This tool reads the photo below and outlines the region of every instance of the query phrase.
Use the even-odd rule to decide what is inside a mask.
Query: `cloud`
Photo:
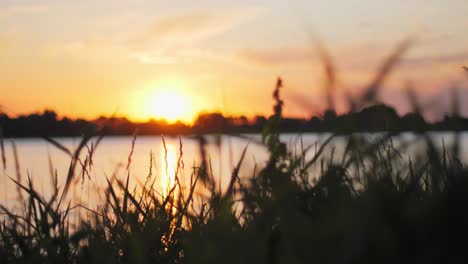
[[[205,39],[225,32],[259,15],[261,10],[252,8],[251,9],[231,10],[192,11],[187,13],[169,15],[165,17],[160,18],[146,26],[142,31],[129,39],[128,44],[137,48],[149,48],[159,46],[184,45]]]
[[[167,50],[161,50],[141,52],[135,52],[130,56],[135,59],[142,64],[153,65],[160,65],[182,63],[191,63],[195,61],[212,59],[218,57],[209,50],[205,49],[191,49],[185,48],[187,49]]]
[[[260,66],[273,66],[278,65],[301,64],[309,64],[315,61],[316,57],[312,48],[309,48],[297,46],[295,47],[283,47],[279,48],[258,50],[259,49],[245,49],[239,52],[238,55],[241,59],[248,63],[253,63]]]
[[[402,65],[405,66],[417,67],[420,66],[429,66],[445,64],[457,63],[461,64],[468,61],[468,51],[462,51],[458,52],[450,53],[439,55],[431,55],[412,57],[403,59]]]
[[[317,49],[311,44],[299,43],[295,45],[283,46],[273,48],[257,49],[244,49],[237,53],[238,57],[245,62],[267,67],[280,65],[311,65],[321,63]],[[345,65],[346,67],[351,66],[352,68],[359,69],[369,66],[373,61],[381,62],[379,61],[385,57],[388,47],[383,45],[374,45],[366,44],[364,45],[349,45],[338,47],[326,47],[330,56],[336,65]]]
[[[245,63],[252,64],[264,67],[269,67],[293,65],[311,65],[320,63],[317,52],[313,47],[300,44],[292,46],[286,46],[273,48],[257,49],[243,49],[237,53],[237,57]],[[335,48],[329,48],[329,53],[338,69],[341,69],[354,72],[372,72],[384,61],[386,57],[390,55],[394,48],[388,45],[367,45],[351,45]],[[468,63],[468,50],[464,50],[435,54],[434,52],[428,53],[414,48],[410,48],[408,53],[403,54],[400,64],[397,68],[404,68],[404,70],[414,70],[438,66]]]
[[[108,29],[100,30],[99,35],[87,36],[81,39],[67,43],[56,49],[71,54],[82,56],[87,54],[93,56],[119,57],[129,58],[143,64],[164,64],[187,63],[197,60],[214,59],[214,52],[210,51],[212,47],[208,45],[202,45],[200,42],[222,34],[261,14],[261,9],[255,8],[240,9],[208,10],[200,11],[196,10],[183,13],[171,14],[148,21],[146,17],[139,20],[140,28],[128,27],[128,21],[123,19],[121,24],[115,19]]]

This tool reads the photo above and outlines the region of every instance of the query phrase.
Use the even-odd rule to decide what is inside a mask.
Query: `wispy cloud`
[[[189,43],[194,43],[225,32],[259,15],[260,9],[251,8],[250,9],[226,10],[191,11],[191,12],[179,14],[174,14],[159,18],[149,24],[140,32],[129,39],[128,43],[134,47],[141,47],[145,48],[164,45],[185,45]]]
[[[430,66],[443,64],[454,63],[459,63],[461,64],[468,61],[468,51],[458,51],[460,52],[455,52],[443,54],[435,55],[426,55],[424,56],[420,55],[416,57],[411,57],[403,60],[402,66],[406,66],[416,67],[425,66]]]
[[[149,51],[145,51],[141,52],[137,51],[131,54],[131,58],[135,59],[142,64],[153,65],[175,64],[178,63],[191,63],[202,60],[206,61],[217,57],[213,52],[207,49],[193,48],[194,49],[186,48],[185,49],[169,50],[160,49],[160,50]]]
[[[314,48],[299,44],[300,45],[293,46],[259,49],[244,49],[237,53],[238,57],[246,63],[252,63],[259,66],[272,67],[279,65],[298,65],[320,63],[317,56],[317,52]],[[344,68],[351,69],[358,71],[369,71],[374,69],[385,57],[390,50],[391,52],[391,47],[387,45],[357,45],[341,47],[335,50],[330,50],[331,55],[335,58],[337,64]],[[422,68],[457,63],[468,62],[468,50],[460,50],[449,52],[436,54],[422,52],[410,53],[402,58],[399,67],[413,67]]]
[[[262,50],[256,49],[245,49],[239,52],[238,55],[241,59],[248,63],[253,63],[260,66],[270,66],[296,64],[309,64],[317,59],[312,48],[297,46],[295,47],[289,47],[271,48]]]
[[[260,9],[249,8],[251,9],[233,10],[222,10],[194,11],[182,14],[175,14],[160,18],[146,26],[142,31],[130,37],[127,44],[131,50],[131,56],[142,64],[160,64],[189,63],[196,60],[209,60],[215,57],[214,53],[210,51],[210,47],[199,44],[202,42],[211,38],[222,34],[252,19],[261,14]]]
[[[129,58],[143,64],[162,64],[189,63],[196,60],[211,60],[214,56],[214,52],[210,51],[213,45],[205,45],[200,43],[220,35],[256,17],[262,13],[261,9],[255,8],[247,8],[235,10],[226,9],[220,10],[194,10],[184,13],[171,14],[148,21],[139,21],[140,25],[136,31],[134,26],[127,31],[126,25],[113,20],[112,27],[106,32],[97,35],[85,37],[80,40],[69,43],[63,46],[62,50],[71,53],[79,55],[91,54],[101,56],[116,56]],[[114,34],[109,32],[119,32]]]
[[[272,48],[256,49],[244,49],[237,53],[238,57],[246,63],[253,63],[259,66],[268,67],[273,67],[279,65],[311,65],[321,63],[318,55],[318,50],[311,44],[298,43],[287,46],[281,46]],[[360,68],[366,66],[368,66],[371,61],[376,60],[383,56],[386,48],[384,45],[367,45],[350,45],[332,48],[328,47],[330,55],[335,59],[337,63],[341,65],[343,63],[354,68]]]

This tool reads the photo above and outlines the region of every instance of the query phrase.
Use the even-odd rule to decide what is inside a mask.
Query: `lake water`
[[[57,174],[59,185],[63,187],[70,163],[70,157],[54,146],[42,139],[6,139],[4,143],[6,155],[6,168],[1,172],[0,187],[0,200],[2,204],[10,204],[17,199],[16,186],[8,177],[17,179],[18,175],[16,168],[19,167],[19,176],[24,184],[29,174],[36,189],[45,196],[51,194],[51,165]],[[84,204],[92,205],[100,201],[99,191],[106,187],[106,177],[111,177],[115,174],[117,178],[124,179],[127,173],[125,169],[132,146],[132,137],[127,135],[122,137],[105,137],[98,146],[93,157],[93,165],[89,173],[90,181],[86,175],[82,183],[81,168],[77,169],[75,184],[71,190],[70,195],[74,201]],[[224,188],[228,183],[232,169],[239,159],[244,148],[248,145],[247,153],[240,172],[241,177],[247,177],[251,175],[256,167],[260,168],[266,161],[268,154],[264,146],[257,143],[261,141],[260,135],[245,135],[245,138],[229,136],[222,136],[218,144],[215,136],[207,136],[207,152],[211,162],[212,171],[218,183]],[[167,174],[166,171],[165,152],[161,136],[141,136],[136,138],[129,171],[132,186],[143,183],[148,175],[150,166],[150,153],[153,153],[153,173],[157,178],[158,187],[164,193],[167,185],[173,181],[174,172],[180,152],[179,138],[169,137],[165,138],[167,150]],[[183,173],[186,178],[190,176],[194,167],[199,166],[200,162],[198,141],[194,138],[181,137],[184,169]],[[292,149],[299,149],[303,146],[321,144],[330,134],[305,134],[299,135],[285,134],[280,137]],[[342,152],[346,141],[346,137],[336,137],[326,150],[325,155],[329,155],[334,146],[337,157]],[[445,146],[450,145],[454,134],[446,133],[432,133],[432,137],[440,147],[444,141]],[[468,133],[461,133],[461,157],[464,162],[468,161]],[[75,149],[80,142],[80,138],[60,138],[56,140],[71,150]],[[399,142],[412,141],[417,137],[409,132],[395,140]],[[15,165],[13,142],[17,147],[18,166]],[[82,156],[82,160],[86,155],[86,149]],[[379,135],[368,135],[373,138]],[[49,155],[52,162],[49,166]],[[311,150],[309,157],[314,154]]]

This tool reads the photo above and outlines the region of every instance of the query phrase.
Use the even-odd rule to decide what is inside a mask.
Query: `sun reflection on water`
[[[163,141],[163,147],[161,153],[161,182],[162,192],[161,192],[163,199],[168,199],[169,203],[167,204],[165,208],[170,215],[175,215],[175,209],[174,205],[177,201],[177,196],[179,193],[176,188],[176,177],[179,177],[178,163],[179,159],[178,158],[175,145],[169,142]],[[168,233],[164,234],[161,240],[165,246],[165,251],[167,251],[172,239],[176,227],[175,225],[177,220],[173,217],[170,221],[170,230]]]
[[[175,179],[177,166],[177,154],[176,149],[174,145],[166,141],[166,149],[162,148],[161,153],[161,175],[162,175],[161,179],[162,193],[163,197],[167,197],[167,196],[175,183]]]

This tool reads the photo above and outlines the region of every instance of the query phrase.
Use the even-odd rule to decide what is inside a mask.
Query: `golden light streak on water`
[[[161,152],[161,175],[162,175],[161,179],[162,193],[163,197],[167,197],[167,196],[175,183],[175,177],[177,165],[177,154],[176,149],[174,145],[166,141],[166,150],[163,148]]]
[[[173,187],[176,185],[176,174],[180,172],[177,170],[178,162],[177,149],[175,145],[168,142],[164,142],[165,146],[161,152],[161,174],[162,198],[165,199],[169,198],[169,202],[166,206],[166,210],[171,214],[175,214],[175,209],[174,205],[177,201],[178,195],[178,189]],[[161,238],[163,243],[166,245],[165,250],[168,250],[167,246],[171,244],[172,236],[175,230],[175,219],[173,219],[170,224],[171,226],[170,232],[166,234]]]

